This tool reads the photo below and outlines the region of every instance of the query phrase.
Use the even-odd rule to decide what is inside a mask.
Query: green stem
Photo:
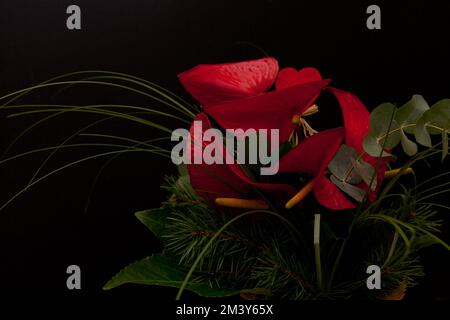
[[[322,291],[323,287],[323,283],[322,272],[321,264],[320,243],[320,214],[315,214],[314,219],[314,248],[315,258],[316,272],[318,284],[318,286]]]

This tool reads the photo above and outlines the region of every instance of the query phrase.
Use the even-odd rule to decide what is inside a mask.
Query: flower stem
[[[322,269],[321,266],[320,244],[320,214],[315,214],[314,219],[314,248],[315,256],[316,272],[318,284],[319,288],[322,289],[323,287]]]

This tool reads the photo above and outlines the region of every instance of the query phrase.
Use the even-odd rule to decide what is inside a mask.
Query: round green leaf
[[[401,132],[401,144],[404,151],[407,155],[412,156],[417,153],[418,149],[417,144],[409,139],[403,131],[402,129]]]
[[[366,135],[363,141],[363,147],[365,151],[366,152],[370,155],[374,157],[378,157],[382,156],[383,157],[390,156],[390,154],[385,151],[383,151],[381,146],[378,141],[376,137],[370,133]]]
[[[441,134],[443,130],[450,130],[450,99],[445,99],[440,101],[435,104],[426,112],[425,112],[423,116],[427,130],[431,134]]]
[[[396,108],[393,104],[389,103],[384,103],[379,106],[373,110],[370,116],[370,133],[376,138],[378,143],[381,147],[388,148],[393,148],[399,144],[401,139],[400,131],[400,127],[399,123],[395,120]]]
[[[418,120],[429,108],[428,104],[425,100],[421,95],[414,95],[411,100],[398,109],[395,115],[395,119],[399,124],[402,129],[407,133],[414,133],[414,126]]]
[[[432,147],[432,143],[430,135],[428,132],[426,126],[425,128],[426,123],[424,117],[421,117],[418,121],[414,129],[414,133],[416,141],[420,144],[427,147]]]

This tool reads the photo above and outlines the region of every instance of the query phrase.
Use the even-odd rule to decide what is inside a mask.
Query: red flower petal
[[[348,92],[331,87],[329,89],[336,97],[340,105],[342,111],[346,133],[346,144],[356,149],[359,153],[363,152],[362,142],[369,129],[370,115],[363,103],[354,95]]]
[[[317,201],[323,206],[331,210],[342,210],[346,209],[355,208],[356,204],[348,198],[345,195],[341,190],[326,177],[324,175],[317,177],[317,179],[314,188],[314,194]]]
[[[345,128],[337,128],[320,132],[312,136],[307,138],[294,148],[292,149],[280,159],[279,172],[292,172],[305,173],[313,176],[317,176],[325,169],[336,153],[343,140],[345,133]]]
[[[223,128],[228,129],[241,129],[245,130],[250,129],[279,129],[280,137],[280,142],[286,141],[294,128],[294,126],[291,121],[294,114],[300,114],[310,106],[320,93],[320,91],[331,81],[327,80],[322,80],[294,86],[281,90],[274,91],[256,96],[222,103],[210,106],[204,111],[209,115]]]
[[[249,191],[249,186],[235,175],[228,165],[220,164],[191,164],[187,166],[191,185],[198,195],[213,205],[215,198],[220,197],[245,198]],[[200,113],[195,119],[194,121],[202,121],[202,129],[205,130],[211,128],[210,121],[204,113]],[[205,141],[201,147],[199,142],[194,141],[191,144],[191,156],[194,152],[194,148],[203,153],[203,150],[209,143]],[[194,137],[193,125],[190,130],[191,137]]]
[[[308,67],[302,69],[298,71],[293,68],[285,68],[280,71],[277,78],[276,83],[276,89],[278,90],[282,89],[296,85],[305,83],[310,82],[323,80],[318,70]]]
[[[330,87],[329,89],[336,97],[340,105],[343,115],[346,132],[346,144],[356,149],[360,153],[364,152],[362,142],[369,129],[370,119],[370,114],[362,102],[354,95],[348,92],[338,89]],[[364,154],[362,159],[377,169],[377,189],[369,192],[368,199],[370,203],[376,199],[384,177],[384,174],[387,168],[387,162],[390,161],[390,157],[380,158],[372,157],[368,154]],[[368,186],[362,183],[358,187],[367,190]]]
[[[365,154],[362,159],[377,169],[377,186],[375,190],[369,192],[368,198],[369,202],[372,202],[376,200],[382,184],[386,170],[388,169],[387,164],[391,159],[390,157],[386,157],[378,158],[369,156],[371,155]],[[364,184],[358,186],[364,189],[364,190],[368,190],[368,186]]]
[[[216,64],[207,64],[199,65],[189,70],[179,74],[179,80],[190,94],[203,105],[209,105],[215,103],[247,97],[259,94],[268,90],[274,83],[278,70],[278,63],[276,59],[272,58],[265,58],[261,59],[234,63]]]

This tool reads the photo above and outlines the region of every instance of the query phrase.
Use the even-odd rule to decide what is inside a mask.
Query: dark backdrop
[[[104,0],[50,1],[0,0],[0,94],[28,86],[66,72],[90,69],[106,69],[134,74],[162,85],[187,98],[177,80],[178,73],[197,64],[242,60],[260,57],[263,50],[280,61],[281,66],[311,66],[319,68],[324,76],[332,78],[334,86],[355,92],[371,109],[382,102],[404,103],[412,94],[419,93],[431,102],[449,96],[450,46],[448,39],[450,28],[450,3],[439,4],[428,1],[397,1],[395,6],[378,2],[382,10],[382,30],[370,31],[365,27],[367,3],[352,4],[342,1],[285,1],[269,0],[247,1]],[[0,213],[0,295],[65,295],[69,296],[98,295],[127,296],[140,294],[173,297],[177,291],[168,289],[128,286],[108,292],[101,291],[102,285],[124,265],[162,249],[159,243],[134,217],[134,211],[157,206],[165,195],[159,188],[164,175],[174,171],[168,162],[151,156],[126,156],[113,163],[105,172],[98,184],[88,212],[83,211],[92,179],[104,161],[93,161],[65,171],[31,189]],[[408,298],[447,298],[449,255],[440,248],[432,248],[425,256],[424,262],[428,275],[421,285],[410,291]],[[32,156],[0,167],[0,198],[4,201],[22,186],[39,164]],[[53,141],[60,141],[84,120],[74,115],[70,118],[44,126],[26,137],[12,152],[18,152],[35,145],[51,145]],[[4,114],[0,116],[0,149],[4,148],[27,123],[26,119],[5,119]],[[79,292],[67,291],[65,268],[71,264],[81,265],[83,289]],[[77,3],[82,9],[82,31],[66,30],[66,6]],[[90,91],[83,99],[88,102],[101,100],[104,91]],[[77,102],[81,97],[68,95],[69,99]],[[61,163],[70,159],[61,156]]]

